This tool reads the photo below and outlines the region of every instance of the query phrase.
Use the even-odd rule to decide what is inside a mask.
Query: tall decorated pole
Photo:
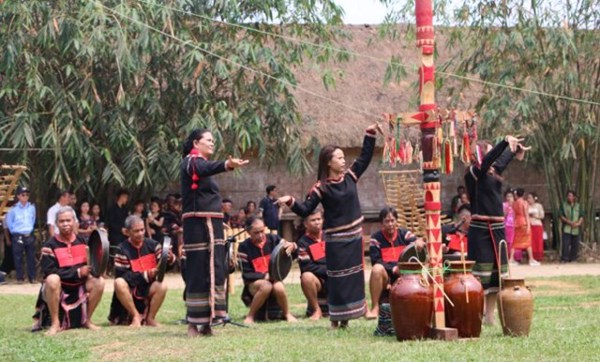
[[[422,135],[421,142],[421,147],[423,154],[423,175],[426,222],[426,231],[429,255],[429,264],[434,280],[434,299],[435,329],[441,330],[445,328],[444,302],[443,291],[443,272],[440,213],[441,209],[440,194],[441,190],[440,179],[440,160],[437,130],[440,124],[436,111],[435,94],[434,38],[433,15],[433,7],[432,0],[416,0],[416,44],[420,51],[420,58],[421,62],[419,70],[420,80],[420,126]]]

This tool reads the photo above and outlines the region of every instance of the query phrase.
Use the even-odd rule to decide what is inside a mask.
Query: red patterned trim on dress
[[[504,217],[502,216],[492,216],[482,215],[474,214],[476,215],[472,215],[472,220],[477,221],[481,221],[497,223],[503,223],[504,221]]]

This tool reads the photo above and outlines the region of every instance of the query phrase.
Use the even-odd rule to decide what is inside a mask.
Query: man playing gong
[[[302,290],[308,302],[308,309],[307,314],[313,320],[317,320],[323,317],[323,309],[327,309],[327,276],[325,246],[322,233],[323,220],[321,211],[317,210],[308,216],[304,218],[303,223],[305,230],[305,234],[298,239],[297,244],[298,263],[301,271],[301,284]]]
[[[143,324],[150,326],[159,326],[155,318],[165,298],[167,290],[167,285],[156,279],[160,259],[163,253],[162,245],[156,241],[144,237],[145,233],[144,221],[137,215],[129,215],[124,222],[128,238],[119,245],[115,258],[115,273],[114,292],[108,319],[112,325],[128,324],[132,327],[139,327]],[[168,255],[168,264],[172,265],[175,261],[175,256],[170,249]]]
[[[93,277],[88,262],[88,248],[84,239],[74,232],[76,220],[75,211],[69,206],[59,207],[55,215],[55,224],[58,229],[58,233],[48,239],[44,244],[41,251],[41,267],[44,279],[36,306],[35,323],[32,330],[36,331],[49,324],[47,335],[54,335],[65,329],[82,327],[95,330],[100,328],[92,323],[91,318],[102,297],[105,282],[102,277]]]
[[[398,227],[398,213],[394,208],[386,207],[381,210],[379,214],[379,220],[381,223],[381,230],[373,234],[370,241],[370,255],[372,267],[369,284],[372,302],[372,308],[366,315],[366,319],[374,319],[378,317],[380,300],[383,291],[390,287],[397,279],[400,275],[398,264],[401,255],[404,248],[414,243],[416,248],[420,250],[424,248],[426,244],[422,238],[418,238],[408,230]]]
[[[289,322],[297,322],[296,318],[289,312],[288,301],[284,285],[282,281],[276,281],[269,276],[269,267],[271,254],[275,248],[280,243],[284,243],[285,249],[289,256],[295,249],[296,245],[285,240],[274,234],[265,234],[265,225],[262,219],[257,217],[249,217],[246,222],[246,228],[250,236],[239,246],[238,255],[242,268],[242,276],[245,285],[242,298],[246,297],[251,300],[249,307],[249,311],[244,321],[245,325],[254,323],[257,312],[263,307],[270,297],[273,297],[281,309],[283,317]]]

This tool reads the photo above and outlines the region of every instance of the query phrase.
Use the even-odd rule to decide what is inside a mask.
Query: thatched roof
[[[376,120],[382,120],[374,117],[383,113],[394,113],[414,111],[418,109],[418,52],[413,42],[408,43],[401,39],[393,41],[378,38],[376,27],[368,26],[349,25],[344,28],[351,34],[352,40],[341,40],[339,46],[355,53],[364,54],[377,58],[389,60],[395,54],[406,66],[407,78],[399,83],[391,83],[385,86],[384,79],[387,63],[364,57],[353,56],[349,62],[338,64],[331,64],[323,66],[307,65],[296,72],[299,86],[354,108],[373,114],[371,117],[318,97],[298,90],[295,92],[300,112],[304,115],[307,133],[315,136],[320,144],[336,144],[344,148],[360,147],[362,140],[362,130]],[[325,89],[321,77],[325,68],[336,72],[342,71],[341,77],[337,77],[335,89]],[[437,91],[437,103],[441,106],[446,106],[446,96],[443,89]],[[443,46],[436,47],[441,58],[435,62],[442,61],[448,57]],[[473,105],[476,101],[473,92],[465,94],[467,104]],[[439,32],[435,35],[439,45],[443,43],[443,34]]]

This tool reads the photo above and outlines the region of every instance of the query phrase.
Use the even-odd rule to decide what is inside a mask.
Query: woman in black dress
[[[215,319],[223,319],[227,316],[226,293],[226,281],[228,270],[226,263],[226,252],[223,228],[223,214],[221,210],[222,201],[219,188],[211,176],[246,165],[248,161],[230,157],[225,161],[209,161],[214,152],[214,143],[212,134],[207,129],[196,129],[189,136],[184,144],[181,168],[181,190],[183,201],[183,237],[186,260],[185,272],[188,336],[208,335],[212,334],[211,325]]]
[[[360,177],[366,170],[372,158],[375,146],[377,131],[382,132],[378,124],[374,124],[366,129],[361,153],[358,159],[346,170],[344,152],[338,147],[330,145],[323,148],[319,156],[318,179],[304,202],[299,202],[290,196],[283,196],[278,201],[281,205],[286,204],[299,216],[306,217],[321,203],[324,210],[324,221],[323,230],[326,252],[328,303],[331,323],[333,328],[347,326],[349,320],[361,317],[366,313],[363,252],[362,224],[363,218],[358,197],[357,184]]]
[[[474,156],[472,165],[465,172],[465,183],[471,205],[472,218],[468,233],[468,257],[476,262],[472,273],[479,277],[485,292],[485,324],[493,324],[495,307],[501,274],[507,273],[507,259],[504,250],[499,250],[499,242],[505,239],[504,217],[502,187],[503,179],[501,175],[513,158],[522,159],[527,148],[519,144],[523,140],[508,136],[494,147],[484,142],[480,142],[477,147],[480,151],[480,157]],[[480,158],[482,162],[476,162]]]

